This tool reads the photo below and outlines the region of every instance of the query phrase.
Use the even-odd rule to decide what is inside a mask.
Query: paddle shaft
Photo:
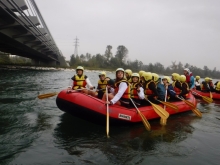
[[[106,130],[107,136],[109,139],[109,104],[106,104],[107,109],[106,116]],[[108,103],[108,89],[106,86],[106,100]]]
[[[131,97],[130,99],[132,103],[136,109],[141,118],[144,125],[147,130],[150,131],[151,127],[145,116],[142,114],[133,101],[133,100]]]

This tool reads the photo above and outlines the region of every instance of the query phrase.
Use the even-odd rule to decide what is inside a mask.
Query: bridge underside
[[[40,64],[51,65],[59,65],[58,55],[59,57],[59,51],[54,42],[51,38],[47,31],[42,27],[36,27],[41,24],[36,16],[29,16],[26,18],[18,14],[19,10],[24,10],[28,8],[24,0],[17,0],[16,3],[20,6],[18,11],[18,9],[13,8],[12,4],[8,4],[7,0],[3,0],[3,2],[0,2],[0,51],[7,53],[33,59],[33,60],[36,65]]]

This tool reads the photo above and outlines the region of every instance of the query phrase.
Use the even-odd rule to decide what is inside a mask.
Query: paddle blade
[[[168,107],[169,107],[177,112],[179,110],[177,106],[171,103],[167,102],[162,102],[161,100],[162,104],[163,104],[167,106]]]
[[[138,110],[138,114],[139,114],[146,129],[149,131],[151,130],[151,127],[148,121],[144,115]]]
[[[163,109],[163,108],[158,105],[151,103],[152,106],[154,110],[161,118],[166,119],[169,117],[169,113]]]
[[[207,102],[208,103],[212,103],[213,101],[213,99],[205,96],[202,96],[203,100]]]
[[[197,116],[201,118],[202,116],[202,114],[198,109],[194,108],[196,109],[192,109],[193,113],[197,115]]]
[[[38,98],[41,99],[47,98],[57,95],[57,93],[55,92],[51,93],[50,93],[39,95]]]

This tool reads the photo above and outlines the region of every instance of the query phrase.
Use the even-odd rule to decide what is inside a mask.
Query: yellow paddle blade
[[[213,101],[213,99],[205,96],[202,96],[203,100],[207,102],[208,103],[212,103]]]
[[[160,124],[162,125],[166,125],[167,119],[160,118]]]
[[[139,114],[146,129],[149,131],[151,130],[151,127],[148,121],[144,115],[138,110],[138,114]]]
[[[53,92],[53,93],[42,94],[37,97],[40,99],[42,99],[54,96],[58,94],[57,92]]]
[[[201,118],[202,116],[202,114],[198,109],[194,108],[196,109],[192,109],[193,113],[197,115],[197,116]]]
[[[177,111],[179,110],[177,106],[171,103],[167,102],[160,101],[160,102],[168,107],[169,107],[174,110]]]
[[[169,117],[169,113],[163,109],[163,108],[158,105],[154,104],[150,102],[154,110],[161,118],[166,119]]]
[[[151,127],[145,116],[142,114],[133,101],[131,97],[130,99],[132,103],[136,109],[141,118],[144,125],[147,130],[150,131],[151,129]]]

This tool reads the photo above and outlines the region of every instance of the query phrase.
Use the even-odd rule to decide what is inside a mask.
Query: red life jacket
[[[175,92],[176,92],[177,96],[178,95],[181,93],[181,89],[180,89],[176,87],[176,82],[178,81],[174,81],[172,84],[173,87]]]
[[[189,85],[190,81],[190,77],[192,76],[192,74],[191,72],[188,76],[188,74],[184,76],[186,76],[186,81]]]

